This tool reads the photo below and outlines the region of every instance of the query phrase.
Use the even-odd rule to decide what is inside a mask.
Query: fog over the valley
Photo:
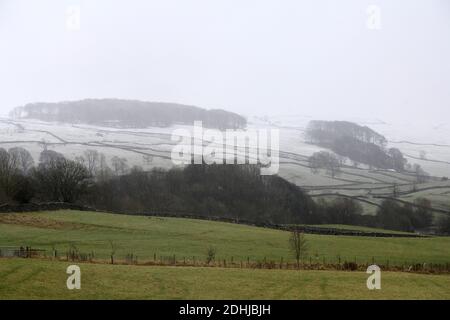
[[[32,102],[47,102],[96,98],[116,98],[176,102],[207,108],[220,108],[246,115],[308,115],[315,118],[357,118],[440,124],[448,122],[450,115],[450,2],[446,0],[345,0],[341,1],[255,0],[69,0],[0,0],[0,115],[6,115],[14,107]],[[79,9],[80,25],[76,22]]]

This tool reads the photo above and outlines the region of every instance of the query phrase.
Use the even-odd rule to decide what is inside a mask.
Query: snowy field
[[[450,182],[440,181],[443,176],[450,177],[450,125],[419,126],[404,123],[392,124],[377,120],[347,119],[362,125],[366,125],[385,136],[389,142],[388,147],[395,147],[401,150],[411,164],[418,163],[430,174],[434,176],[434,180],[422,185],[415,184],[413,176],[389,171],[373,170],[363,166],[356,168],[351,166],[349,160],[341,175],[333,178],[324,172],[313,174],[308,166],[307,157],[323,149],[305,142],[304,131],[311,117],[291,115],[267,118],[250,116],[248,129],[278,129],[280,134],[280,166],[279,175],[300,186],[315,196],[337,194],[360,197],[375,203],[380,203],[374,196],[392,196],[394,184],[400,193],[399,197],[410,202],[422,194],[436,200],[436,207],[450,209]],[[40,153],[45,148],[62,153],[67,157],[74,159],[90,149],[103,153],[109,162],[115,155],[126,159],[129,167],[136,165],[147,170],[156,167],[169,168],[174,165],[170,158],[172,149],[178,144],[181,137],[172,135],[176,129],[183,129],[192,132],[192,126],[174,126],[165,128],[125,129],[92,126],[79,124],[49,123],[36,120],[16,120],[0,118],[0,147],[7,149],[18,146],[28,149],[37,163]],[[365,203],[364,207],[371,206]]]

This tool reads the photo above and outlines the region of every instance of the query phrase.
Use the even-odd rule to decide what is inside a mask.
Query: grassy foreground
[[[96,258],[108,259],[111,252],[111,241],[114,245],[116,259],[122,259],[128,254],[137,255],[140,261],[157,257],[167,257],[175,255],[178,260],[195,258],[203,261],[209,246],[217,247],[217,258],[230,260],[232,256],[235,262],[244,261],[248,258],[252,261],[261,261],[265,258],[269,261],[293,261],[288,244],[289,232],[219,222],[174,218],[166,218],[119,215],[103,213],[68,211],[51,212],[0,214],[0,246],[28,246],[50,250],[54,247],[62,256],[71,245],[75,245],[81,252],[89,253],[94,252]],[[312,260],[320,262],[324,259],[328,262],[335,262],[340,255],[342,260],[355,261],[363,263],[372,262],[372,256],[376,263],[383,264],[389,259],[390,265],[408,263],[450,263],[450,237],[432,238],[384,238],[314,235],[306,235]]]
[[[387,272],[382,273],[381,282],[381,290],[368,290],[366,286],[367,274],[360,272],[266,270],[176,267],[162,267],[86,264],[79,264],[81,271],[81,290],[68,290],[66,286],[67,275],[65,270],[70,263],[28,259],[0,259],[0,299],[224,299],[228,300],[249,299],[450,299],[450,277],[441,275],[428,275]]]

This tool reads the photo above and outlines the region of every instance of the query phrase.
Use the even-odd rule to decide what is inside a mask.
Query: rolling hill
[[[7,299],[449,299],[450,278],[447,274],[436,275],[386,271],[382,272],[382,290],[369,291],[366,287],[367,273],[360,271],[309,270],[281,269],[256,269],[246,265],[247,258],[252,263],[258,261],[279,261],[282,256],[285,262],[293,262],[288,247],[289,232],[218,222],[173,218],[130,216],[103,213],[68,211],[0,214],[0,244],[4,254],[10,247],[31,246],[36,249],[45,249],[47,258],[0,258],[0,299]],[[306,258],[305,264],[325,260],[329,263],[337,263],[338,257],[360,263],[385,263],[389,259],[391,266],[426,262],[443,263],[450,261],[450,238],[383,238],[307,235],[310,257]],[[66,268],[74,263],[81,268],[81,290],[66,290]],[[95,258],[90,262],[66,261],[66,252],[75,248],[81,252],[90,252]],[[204,263],[208,246],[217,248],[217,261],[227,260],[227,269],[215,263],[206,268]],[[152,265],[155,261],[170,259],[175,256],[178,262],[173,266]],[[113,242],[115,265],[108,264]],[[125,259],[131,254],[138,260],[131,263]],[[58,259],[51,258],[53,250],[57,251]],[[345,229],[349,226],[333,226]]]
[[[137,255],[140,260],[169,259],[174,256],[180,261],[184,259],[204,261],[208,248],[212,246],[217,249],[217,260],[252,261],[294,261],[289,248],[289,232],[229,223],[186,219],[121,215],[95,212],[57,211],[52,212],[0,214],[0,246],[28,246],[47,250],[49,255],[54,248],[63,256],[74,245],[80,252],[93,253],[97,259],[109,260],[112,241],[115,248],[117,259],[123,260],[129,254]],[[414,238],[384,238],[320,235],[306,234],[309,243],[308,258],[318,262],[334,263],[346,261],[355,261],[359,263],[367,263],[376,262],[386,264],[388,260],[390,265],[404,265],[408,263],[446,263],[450,261],[450,237]]]
[[[290,122],[283,119],[271,121],[252,117],[248,122],[248,129],[277,129],[280,133],[280,164],[279,175],[302,188],[315,198],[332,198],[338,196],[351,197],[360,202],[364,209],[364,214],[375,214],[379,204],[388,196],[411,203],[418,197],[425,196],[431,200],[437,217],[447,214],[450,210],[450,181],[442,178],[450,175],[450,150],[440,134],[430,135],[427,144],[409,142],[405,142],[409,135],[408,128],[376,122],[372,123],[362,123],[374,128],[396,142],[389,141],[388,145],[400,149],[414,163],[419,163],[431,176],[430,181],[418,183],[413,175],[407,172],[402,173],[389,170],[372,169],[364,165],[355,166],[347,160],[340,175],[333,178],[324,171],[313,173],[307,159],[315,152],[327,149],[307,143],[304,132],[310,118],[299,118],[291,117]],[[36,162],[39,158],[39,154],[44,148],[62,153],[67,157],[73,159],[82,155],[87,150],[99,150],[109,162],[115,155],[127,159],[127,164],[130,168],[135,165],[148,169],[157,167],[170,168],[174,166],[171,157],[172,148],[179,142],[172,140],[173,131],[181,128],[191,132],[193,126],[173,125],[168,127],[124,128],[116,128],[94,125],[48,122],[29,119],[0,119],[0,146],[6,149],[20,145],[30,151]],[[439,127],[439,134],[446,127]],[[182,138],[175,134],[175,140]]]

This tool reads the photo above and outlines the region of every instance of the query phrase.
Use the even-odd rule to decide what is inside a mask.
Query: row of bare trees
[[[117,156],[113,156],[111,159],[111,166],[108,165],[108,162],[104,154],[99,152],[96,150],[86,150],[82,155],[75,158],[75,160],[86,167],[91,177],[105,180],[113,175],[123,175],[129,172],[131,169],[126,158]],[[144,162],[148,163],[148,156],[144,156]]]
[[[17,147],[6,150],[0,147],[0,199],[3,200],[19,198],[17,199],[27,198],[28,183],[25,177],[29,174],[34,165],[34,161],[31,155],[26,149]]]
[[[324,151],[319,151],[311,155],[308,160],[312,173],[317,174],[322,170],[323,170],[334,179],[334,178],[342,173],[342,168],[345,163],[345,157],[339,155],[332,152]],[[415,183],[425,183],[429,181],[430,175],[418,164],[411,165],[404,159],[402,153],[397,149],[389,149],[388,154],[394,159],[392,167],[397,171],[406,171],[415,176]],[[355,165],[359,162],[353,161]]]
[[[61,154],[51,150],[45,150],[41,153],[38,165],[36,166],[33,158],[29,152],[24,148],[16,147],[8,150],[0,149],[0,192],[2,202],[12,202],[26,203],[37,197],[43,200],[47,200],[65,202],[73,202],[77,199],[86,191],[90,177],[88,170],[79,162],[67,159]]]
[[[431,203],[425,199],[418,199],[414,205],[401,205],[392,201],[385,201],[376,216],[363,215],[362,207],[358,202],[347,198],[338,198],[332,201],[319,200],[315,202],[298,187],[277,176],[261,177],[258,166],[246,165],[241,166],[199,165],[189,166],[182,170],[178,169],[167,170],[157,169],[146,171],[138,168],[128,169],[125,161],[118,158],[113,160],[111,169],[103,154],[90,150],[74,160],[67,159],[60,153],[46,149],[41,152],[37,166],[28,151],[22,148],[12,148],[8,150],[0,149],[0,201],[4,203],[11,202],[26,203],[33,200],[78,203],[106,210],[129,212],[151,212],[207,216],[276,224],[321,223],[374,226],[397,230],[412,231],[429,228],[432,223]],[[339,161],[338,159],[329,159],[325,153],[322,158],[316,158],[320,166]],[[442,220],[442,226],[446,225],[448,221]]]
[[[104,154],[94,150],[87,150],[81,155],[72,160],[68,159],[62,154],[45,147],[40,154],[37,165],[29,151],[21,147],[15,147],[8,150],[0,148],[0,201],[26,203],[35,197],[40,200],[44,200],[64,202],[74,202],[80,198],[95,181],[105,181],[115,176],[124,175],[131,171],[125,158],[116,156],[112,157],[110,166]]]

